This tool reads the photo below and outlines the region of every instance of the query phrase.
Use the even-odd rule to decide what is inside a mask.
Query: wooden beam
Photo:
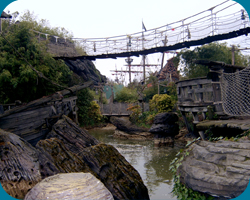
[[[0,115],[0,119],[6,116],[10,115],[14,113],[20,112],[27,109],[40,105],[46,103],[50,101],[61,100],[57,98],[63,98],[61,97],[74,92],[88,87],[93,84],[93,81],[89,81],[81,85],[76,85],[68,89],[65,89],[61,91],[55,93],[49,96],[43,97],[39,99],[32,101],[25,105],[17,107],[14,108],[5,112],[3,113],[5,114]]]

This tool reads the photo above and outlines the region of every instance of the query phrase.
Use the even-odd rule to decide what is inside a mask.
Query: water
[[[112,137],[114,131],[99,129],[93,129],[88,131],[92,135],[97,139],[102,142],[114,146],[126,159],[139,173],[148,189],[150,198],[152,200],[176,200],[177,198],[172,196],[171,192],[173,185],[172,175],[169,169],[169,165],[181,148],[183,148],[183,144],[175,143],[175,148],[168,147],[160,148],[154,147],[153,141],[141,141],[116,139]]]

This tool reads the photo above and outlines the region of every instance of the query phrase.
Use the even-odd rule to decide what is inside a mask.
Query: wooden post
[[[146,55],[143,55],[143,77],[144,85],[146,84],[145,80],[146,82],[146,70],[145,63]]]
[[[192,133],[191,127],[189,126],[186,116],[185,112],[181,111],[181,113],[187,128],[189,133]]]
[[[235,50],[235,45],[232,45],[232,50],[231,48],[232,54],[232,65],[236,64],[235,63],[235,52],[236,48]]]

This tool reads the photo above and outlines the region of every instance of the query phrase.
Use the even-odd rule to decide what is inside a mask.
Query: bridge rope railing
[[[234,73],[222,73],[221,80],[221,89],[222,103],[223,109],[226,114],[230,116],[250,116],[250,66],[249,66],[244,69],[236,72]]]
[[[227,13],[229,9],[234,7],[237,3],[228,0],[207,10],[181,20],[156,28],[145,31],[134,33],[133,34],[116,36],[103,38],[70,38],[83,48],[87,55],[92,56],[106,54],[117,54],[127,52],[137,52],[158,47],[163,47],[173,45],[187,41],[195,41],[207,37],[227,33],[244,28],[250,27],[249,16],[245,10],[241,9],[235,12],[229,14]]]

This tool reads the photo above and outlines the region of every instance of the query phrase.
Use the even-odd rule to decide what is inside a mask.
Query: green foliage
[[[132,122],[138,126],[143,127],[150,128],[153,123],[154,118],[157,113],[158,112],[152,111],[154,112],[150,111],[144,112],[142,114],[142,108],[138,105],[134,105],[132,104],[126,109],[133,112],[131,113],[130,117],[130,121]]]
[[[149,74],[151,75],[147,78],[146,83],[147,87],[144,89],[143,93],[145,96],[144,100],[145,102],[149,102],[150,98],[151,100],[155,94],[158,94],[158,78],[152,74]]]
[[[127,110],[132,112],[130,115],[130,121],[134,123],[139,123],[139,117],[142,113],[142,110],[140,106],[138,105],[136,105],[130,104],[128,108],[127,109]]]
[[[174,82],[170,82],[172,83],[169,83],[167,88],[168,92],[168,94],[171,98],[173,102],[174,105],[178,100],[177,93],[177,88],[175,83]]]
[[[158,112],[152,111],[148,111],[143,113],[139,116],[139,121],[138,123],[139,125],[144,127],[149,128],[152,126],[154,119],[154,118],[157,113]]]
[[[127,102],[131,103],[132,102],[136,102],[138,100],[138,96],[136,90],[137,89],[127,88],[129,87],[124,87],[119,91],[118,91],[114,100],[114,101],[119,102]]]
[[[177,196],[177,199],[182,200],[210,200],[214,199],[214,197],[195,191],[190,188],[189,188],[182,183],[181,183],[180,179],[180,175],[178,173],[178,169],[182,164],[182,162],[185,158],[186,157],[190,155],[190,152],[187,150],[189,149],[181,149],[179,153],[176,154],[176,158],[171,161],[169,169],[173,175],[174,186],[172,190],[173,195]],[[199,139],[194,139],[194,140],[189,142],[186,146],[187,147],[194,143],[195,142],[201,138],[197,138]]]
[[[244,132],[240,134],[235,136],[236,137],[230,137],[228,140],[228,137],[223,138],[226,140],[234,141],[238,141],[240,139],[245,139],[249,140],[250,138],[250,129],[246,131],[244,131]]]
[[[33,71],[25,60],[19,56],[7,41],[2,37],[0,37],[0,85],[1,89],[0,98],[0,103],[11,103],[16,100],[20,100],[23,102],[27,102],[53,93],[62,88],[57,88],[43,79],[40,79],[37,74]],[[47,52],[43,45],[40,45],[34,36],[34,33],[29,30],[29,27],[26,22],[21,22],[18,24],[12,24],[8,28],[7,32],[4,33],[5,37],[24,58],[37,70],[43,73],[46,77],[55,82],[65,86],[70,81],[72,73],[62,60],[54,60],[52,56]]]
[[[79,107],[78,114],[79,118],[79,122],[81,126],[91,126],[97,124],[101,122],[103,118],[101,114],[99,105],[94,101],[93,102],[94,98],[93,93],[89,88],[86,88],[78,92],[77,96],[78,98],[77,103],[78,109]]]
[[[173,110],[172,109],[174,105],[174,103],[169,95],[165,94],[157,94],[153,96],[152,100],[150,100],[150,110],[153,111],[157,111],[159,113],[165,112],[169,112]]]
[[[211,43],[201,46],[202,47],[197,47],[193,50],[189,50],[185,49],[180,52],[174,59],[174,63],[179,63],[183,68],[181,71],[184,77],[187,78],[194,78],[198,77],[207,76],[208,71],[208,67],[207,67],[203,65],[194,64],[192,60],[207,60],[224,62],[227,64],[231,64],[232,62],[232,57],[231,48],[227,46],[227,43],[223,43],[213,42],[215,43]],[[235,51],[235,65],[243,66],[247,66],[249,63],[249,58],[248,58],[240,53],[240,51]]]
[[[97,102],[102,102],[103,104],[107,104],[108,102],[107,98],[106,97],[105,93],[101,93],[100,91],[96,90],[97,91],[91,90],[90,91],[91,95],[95,98],[93,99],[99,101]]]

